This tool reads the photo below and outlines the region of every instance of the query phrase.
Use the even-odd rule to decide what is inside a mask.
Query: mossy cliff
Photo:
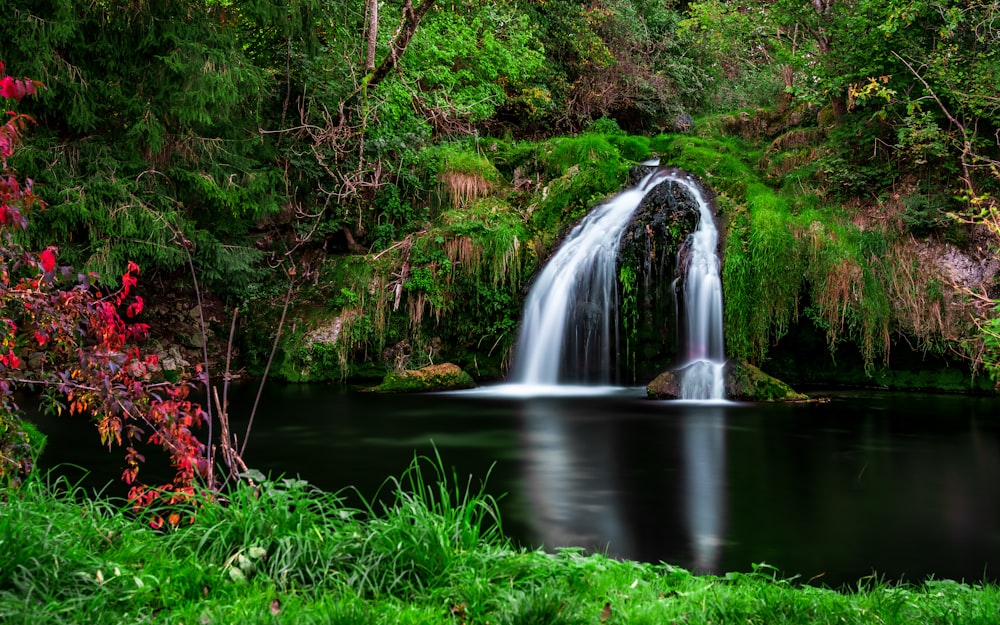
[[[852,384],[968,390],[989,388],[987,376],[975,375],[984,353],[984,335],[978,327],[993,314],[976,294],[997,292],[1000,263],[989,250],[994,244],[979,226],[943,223],[926,230],[925,189],[899,180],[900,193],[879,195],[866,201],[843,197],[831,183],[843,176],[830,156],[836,131],[816,125],[816,116],[799,111],[777,109],[699,120],[697,134],[647,138],[595,133],[538,142],[492,140],[442,146],[434,165],[410,172],[425,183],[411,197],[393,196],[406,225],[368,234],[367,253],[348,252],[331,239],[326,250],[315,250],[302,273],[272,371],[292,381],[382,377],[385,373],[447,360],[483,380],[504,377],[522,306],[531,278],[569,229],[596,203],[617,192],[643,171],[635,166],[652,155],[695,174],[715,193],[722,249],[727,354],[799,384]],[[676,317],[670,288],[679,264],[677,252],[695,221],[670,184],[659,186],[625,233],[620,260],[621,336],[619,355],[631,383],[641,384],[676,362]],[[267,352],[281,303],[277,291],[257,301],[245,348],[260,361]]]
[[[677,317],[677,290],[681,287],[676,281],[683,263],[681,258],[689,234],[696,229],[700,215],[697,202],[682,184],[670,178],[657,184],[643,198],[622,235],[619,253],[619,270],[622,326],[619,333],[623,338],[619,354],[628,376],[625,383],[640,384],[656,375],[666,363],[674,362],[678,356],[679,321]],[[655,168],[645,167],[631,170],[630,184],[638,183],[640,174]],[[660,173],[684,174],[677,169],[659,168]]]

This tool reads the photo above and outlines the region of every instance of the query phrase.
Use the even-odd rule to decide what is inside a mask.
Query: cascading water
[[[700,215],[698,228],[691,236],[689,265],[684,283],[688,352],[682,380],[682,397],[686,399],[724,399],[721,283],[715,250],[718,239],[710,204],[701,188],[690,176],[676,170],[656,168],[645,176],[638,184],[591,211],[573,230],[543,269],[528,294],[508,383],[529,386],[551,386],[572,384],[609,385],[617,366],[618,301],[616,265],[621,236],[641,201],[652,188],[667,179],[683,186],[697,203]]]
[[[644,177],[639,184],[592,210],[573,230],[546,265],[531,288],[526,302],[509,382],[516,384],[543,386],[566,384],[610,385],[617,358],[612,353],[618,326],[616,259],[621,235],[640,202],[649,190],[666,177],[661,170],[655,170]]]
[[[717,252],[718,234],[710,204],[700,187],[689,178],[677,178],[678,182],[685,186],[698,203],[700,218],[698,226],[691,238],[689,263],[684,282],[684,300],[687,329],[687,362],[682,366],[681,381],[681,399],[706,400],[725,400],[724,366],[725,362],[723,327],[722,289]]]

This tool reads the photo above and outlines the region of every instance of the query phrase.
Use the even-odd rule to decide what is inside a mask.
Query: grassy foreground
[[[554,554],[512,548],[499,529],[494,500],[462,485],[435,465],[432,476],[417,460],[401,478],[386,482],[392,493],[386,506],[348,508],[342,498],[296,480],[265,481],[257,490],[242,485],[223,504],[209,503],[198,509],[196,520],[169,531],[159,530],[121,506],[89,497],[64,482],[34,478],[0,498],[0,622],[7,624],[90,623],[248,624],[375,623],[582,624],[915,623],[996,624],[1000,618],[1000,587],[939,581],[904,587],[865,582],[855,590],[840,591],[806,586],[775,578],[766,566],[746,575],[698,576],[668,564],[650,565],[564,550]]]

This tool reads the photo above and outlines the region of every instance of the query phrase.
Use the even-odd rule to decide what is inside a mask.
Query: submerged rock
[[[780,380],[765,373],[758,368],[742,360],[731,360],[726,362],[725,371],[726,399],[737,401],[762,402],[798,402],[811,400],[808,396],[797,392]],[[647,396],[656,399],[680,399],[681,389],[681,371],[676,369],[663,372],[647,385]]]
[[[476,387],[475,383],[470,375],[455,364],[449,363],[438,364],[416,369],[404,370],[390,373],[386,375],[382,383],[370,390],[377,392],[391,393],[414,392],[428,392],[466,389]]]

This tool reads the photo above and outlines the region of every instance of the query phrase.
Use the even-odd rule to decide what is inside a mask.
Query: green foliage
[[[35,222],[31,244],[58,245],[66,259],[109,280],[124,272],[128,259],[140,262],[149,269],[175,270],[185,263],[184,240],[202,243],[193,253],[208,271],[210,286],[219,291],[246,283],[249,266],[259,264],[259,256],[225,254],[222,249],[251,247],[247,238],[258,219],[278,212],[287,188],[282,168],[267,160],[272,151],[258,131],[264,125],[262,99],[273,82],[269,71],[248,61],[239,30],[227,21],[222,5],[192,1],[139,6],[61,0],[42,6],[14,2],[0,28],[0,38],[9,43],[4,61],[18,72],[39,75],[47,86],[30,111],[39,122],[39,130],[14,163],[34,175],[37,190],[51,209]]]
[[[437,177],[449,172],[459,173],[480,178],[491,183],[499,183],[499,173],[491,161],[477,151],[455,150],[450,150],[443,153],[442,158],[442,165]]]
[[[662,161],[686,170],[696,175],[718,192],[737,198],[748,193],[748,187],[758,178],[746,161],[753,160],[754,153],[735,138],[706,138],[671,135],[659,135],[651,141],[650,147],[653,152],[661,155]]]
[[[468,132],[472,125],[491,118],[503,106],[530,111],[545,107],[549,97],[544,83],[537,80],[537,70],[545,60],[534,39],[533,26],[525,15],[496,3],[475,3],[458,12],[435,6],[425,19],[400,63],[402,74],[390,78],[373,93],[373,113],[379,122],[369,127],[369,138],[380,150],[395,149],[425,141],[435,133],[448,135]]]
[[[748,188],[745,208],[740,208],[731,219],[724,256],[723,281],[726,286],[725,311],[727,354],[754,362],[762,362],[770,345],[777,342],[788,330],[790,323],[796,319],[804,269],[799,250],[788,223],[790,216],[787,203],[766,186],[757,183]]]
[[[982,357],[983,366],[998,388],[1000,385],[1000,306],[993,310],[994,315],[986,320],[980,328],[980,336],[983,341],[984,353]]]
[[[620,267],[618,279],[621,295],[620,311],[619,312],[625,333],[625,363],[628,370],[634,371],[636,358],[635,351],[638,345],[639,311],[637,296],[637,273],[631,266],[624,264]]]
[[[950,203],[947,198],[940,196],[930,196],[919,193],[908,195],[902,199],[904,210],[901,216],[903,223],[910,232],[917,236],[925,236],[954,224],[954,220],[948,217]]]
[[[666,124],[677,115],[696,108],[708,100],[716,86],[714,78],[705,65],[705,56],[687,44],[680,32],[680,12],[662,3],[643,0],[620,0],[584,7],[570,0],[551,0],[527,5],[524,9],[538,27],[538,37],[546,51],[546,64],[541,77],[549,87],[552,99],[551,120],[558,126],[579,129],[602,117],[613,118],[624,128],[638,134],[642,128]]]
[[[606,116],[602,116],[586,124],[585,131],[591,134],[599,134],[624,137],[628,134],[621,129],[617,121]]]
[[[617,150],[605,136],[594,134],[585,134],[577,137],[558,139],[551,142],[551,151],[547,154],[546,163],[550,173],[556,176],[565,175],[571,167],[593,166],[605,162],[619,160],[619,154]]]
[[[552,245],[563,232],[577,222],[588,210],[620,188],[626,172],[626,167],[620,162],[606,162],[595,166],[569,170],[566,175],[551,182],[548,187],[549,193],[532,213],[530,224],[538,239],[546,248]]]
[[[650,141],[648,137],[640,136],[630,136],[613,136],[609,137],[609,141],[616,147],[617,147],[622,158],[638,163],[648,160],[652,154],[650,147]]]
[[[762,3],[739,6],[718,0],[689,3],[684,20],[679,23],[685,43],[707,59],[706,66],[712,77],[715,87],[710,93],[709,109],[713,112],[725,112],[748,107],[773,105],[782,89],[780,74],[775,69],[775,54],[780,51],[781,41],[774,36],[776,32],[767,6]]]
[[[0,482],[6,490],[19,486],[24,477],[30,475],[34,472],[37,461],[43,450],[46,442],[46,437],[30,423],[3,409],[0,413]]]

